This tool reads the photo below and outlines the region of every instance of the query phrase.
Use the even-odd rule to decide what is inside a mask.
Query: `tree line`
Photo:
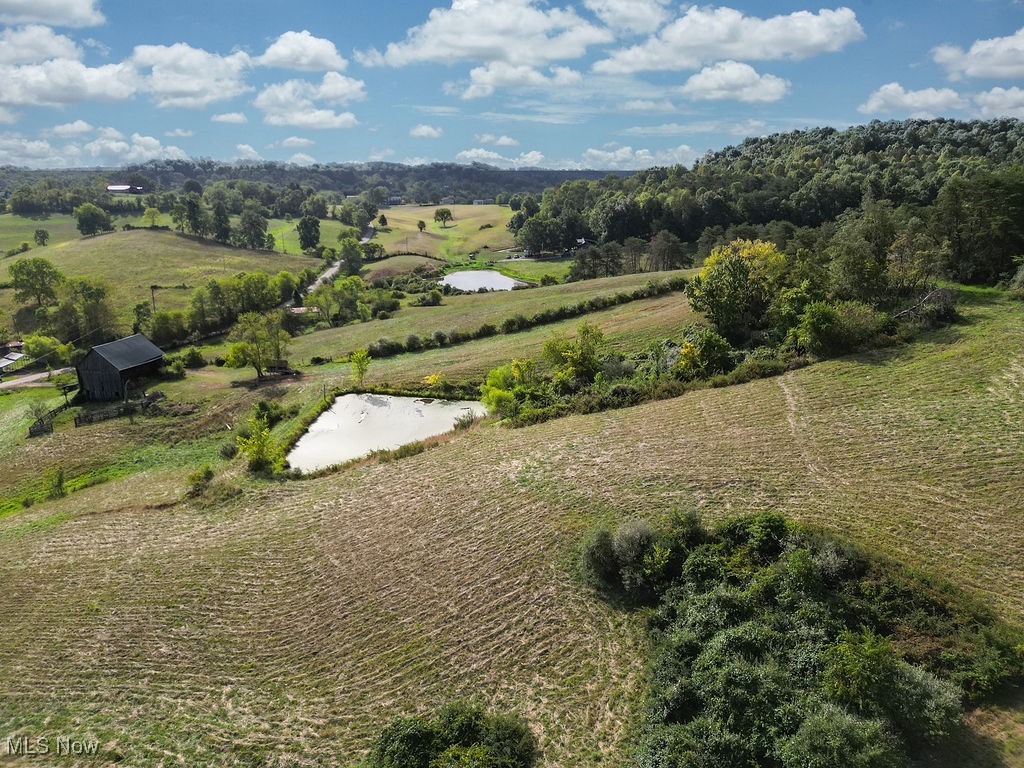
[[[738,239],[765,239],[791,255],[801,248],[820,252],[830,245],[843,215],[877,203],[890,203],[900,227],[886,248],[902,237],[912,241],[916,250],[928,249],[946,275],[959,280],[990,284],[1013,275],[1015,259],[1024,248],[1024,128],[1018,119],[965,122],[947,120],[875,122],[841,131],[825,128],[755,138],[705,157],[691,169],[680,166],[650,169],[625,178],[610,176],[598,181],[571,181],[546,191],[539,201],[531,200],[512,217],[509,226],[524,249],[583,252],[582,244],[611,248],[608,253],[582,253],[575,274],[585,277],[649,268],[651,263],[636,255],[642,242],[649,253],[656,237],[661,251],[669,234],[680,244],[668,250],[675,265],[702,261],[716,247]]]

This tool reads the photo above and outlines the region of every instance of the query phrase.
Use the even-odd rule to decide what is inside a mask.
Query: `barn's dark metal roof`
[[[123,371],[152,362],[163,357],[163,352],[145,336],[140,333],[111,342],[94,346],[91,351],[99,355],[119,371]]]

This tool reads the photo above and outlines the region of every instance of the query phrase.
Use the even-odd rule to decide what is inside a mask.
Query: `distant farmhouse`
[[[163,352],[143,334],[135,334],[128,337],[93,347],[76,367],[81,395],[89,400],[104,401],[125,399],[130,381],[155,374],[163,364]]]
[[[455,205],[455,199],[452,195],[441,198],[439,205]]]
[[[491,205],[495,204],[494,199],[473,199],[473,205],[477,206],[484,205]]]
[[[389,196],[387,199],[387,206],[399,206],[404,205],[404,198],[401,196]]]

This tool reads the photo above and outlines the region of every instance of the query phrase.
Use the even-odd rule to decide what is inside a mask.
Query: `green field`
[[[280,269],[297,272],[308,266],[319,268],[321,260],[299,255],[252,251],[223,246],[170,232],[144,230],[117,232],[53,244],[30,251],[26,256],[47,258],[64,274],[74,277],[95,276],[105,281],[114,289],[113,300],[124,320],[129,319],[131,307],[137,302],[150,299],[150,286],[156,284],[170,286],[185,284],[187,289],[177,288],[157,291],[157,309],[184,309],[193,289],[211,278],[225,277],[239,272],[261,270],[275,275]],[[0,310],[12,311],[15,307],[12,288],[0,291]],[[0,260],[0,282],[7,279],[9,266],[19,257]]]
[[[368,323],[358,323],[299,336],[291,344],[291,357],[306,364],[312,356],[339,358],[382,338],[404,342],[409,333],[428,336],[439,330],[447,333],[453,330],[468,331],[477,329],[485,323],[500,325],[501,321],[520,313],[528,318],[540,311],[576,303],[598,296],[611,295],[641,287],[653,279],[668,278],[685,272],[668,272],[654,274],[632,275],[500,293],[473,294],[446,296],[440,306],[432,307],[403,306],[392,318]]]
[[[432,271],[447,266],[447,262],[421,256],[408,255],[393,256],[369,263],[361,270],[360,275],[367,283],[379,278],[387,278],[410,273],[420,266]]]
[[[56,214],[34,217],[25,217],[3,212],[0,216],[0,252],[5,252],[10,249],[18,247],[22,242],[28,242],[35,250],[34,234],[37,229],[46,229],[50,236],[48,244],[52,245],[77,239],[81,236],[77,229],[75,219],[68,215]],[[0,259],[0,264],[7,260]]]
[[[433,220],[434,211],[440,206],[417,206],[407,205],[381,209],[381,213],[387,217],[388,226],[378,231],[373,241],[382,245],[388,253],[414,253],[455,262],[467,261],[470,254],[481,252],[494,252],[514,247],[514,240],[506,226],[513,212],[507,206],[487,205],[458,205],[444,206],[452,211],[454,218],[445,228]],[[420,219],[426,223],[426,229],[421,233],[416,225]]]
[[[203,405],[194,417],[110,421],[77,430],[65,424],[49,437],[0,445],[5,497],[57,460],[82,461],[108,454],[117,457],[110,481],[0,518],[0,602],[11,607],[0,630],[1,730],[6,734],[71,733],[101,740],[101,765],[221,764],[226,765],[349,764],[363,751],[382,723],[398,712],[429,708],[456,695],[475,697],[527,715],[541,740],[544,766],[622,765],[629,721],[643,685],[644,636],[640,616],[615,610],[594,598],[571,575],[571,556],[582,532],[599,520],[662,516],[672,509],[695,509],[711,520],[733,513],[775,509],[956,581],[1018,623],[1024,609],[1024,491],[1019,467],[1024,466],[1024,313],[996,291],[971,291],[962,310],[965,320],[907,345],[850,356],[745,385],[692,392],[679,398],[514,430],[484,424],[401,462],[367,464],[317,479],[279,483],[248,482],[237,463],[218,460],[215,447],[252,400],[275,392],[226,386],[246,372],[207,368],[165,388],[171,397]],[[927,766],[1022,766],[1024,711],[1019,696],[970,714],[967,728]],[[370,379],[411,379],[451,367],[476,375],[491,361],[532,353],[548,328],[372,363]],[[623,344],[640,343],[673,308],[636,302],[594,316]],[[204,460],[241,493],[208,507],[182,500],[186,475]],[[324,385],[344,376],[341,366],[326,366],[281,389],[283,403],[310,404]],[[7,425],[28,405],[0,396],[0,416]]]

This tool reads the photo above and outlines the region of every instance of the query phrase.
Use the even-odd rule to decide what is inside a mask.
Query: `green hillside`
[[[243,271],[264,271],[272,275],[282,270],[297,272],[308,266],[317,268],[321,261],[302,255],[260,252],[229,247],[167,231],[134,230],[72,240],[33,249],[25,256],[46,258],[68,277],[98,277],[112,286],[114,304],[126,320],[136,302],[150,299],[150,285],[177,286],[185,284],[188,289],[172,288],[157,292],[157,309],[183,309],[187,304],[191,290],[212,278],[225,277]],[[15,307],[12,289],[2,289],[0,293],[0,310],[12,311]],[[9,267],[20,257],[0,259],[0,282],[7,280]]]
[[[238,388],[216,394],[237,372],[206,368],[187,385],[205,408],[192,419],[112,421],[0,449],[0,460],[28,471],[62,449],[124,441],[123,472],[136,472],[0,518],[0,602],[11,607],[0,630],[0,673],[6,681],[0,731],[19,736],[48,730],[98,738],[102,746],[96,765],[349,763],[356,759],[382,724],[397,712],[428,708],[463,694],[526,714],[541,740],[544,766],[621,765],[643,678],[644,639],[639,615],[620,612],[597,600],[571,576],[572,555],[581,534],[599,520],[660,518],[673,508],[697,510],[711,521],[733,513],[772,509],[843,535],[899,560],[951,578],[1016,622],[1024,611],[1024,533],[1020,526],[1024,456],[1024,312],[999,291],[968,292],[963,322],[926,334],[914,344],[854,355],[741,386],[692,392],[683,397],[515,430],[483,425],[405,460],[373,464],[308,481],[250,483],[235,463],[217,463],[215,436],[260,393]],[[1013,697],[969,716],[969,726],[930,765],[1021,766],[1024,707]],[[518,339],[511,335],[373,364],[372,373],[397,364],[422,376],[437,369],[437,358]],[[220,501],[208,506],[182,500],[186,476],[203,460],[215,464]],[[307,402],[321,383],[312,375],[282,394],[283,403]],[[163,453],[144,446],[159,433]]]

